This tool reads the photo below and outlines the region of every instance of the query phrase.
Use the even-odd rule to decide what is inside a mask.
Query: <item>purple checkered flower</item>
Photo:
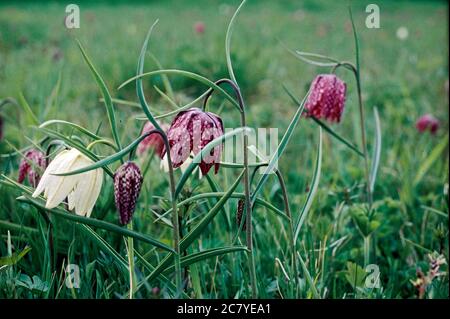
[[[135,163],[129,161],[120,166],[114,174],[114,187],[115,203],[119,213],[121,224],[125,225],[130,222],[135,209],[136,204],[140,191],[143,179],[143,177],[139,168]]]
[[[416,123],[416,129],[421,133],[422,133],[428,130],[434,135],[437,131],[439,127],[439,122],[433,115],[429,114],[425,114],[418,119]]]
[[[321,74],[316,77],[312,83],[309,96],[305,106],[307,112],[307,116],[313,116],[318,119],[324,118],[331,122],[340,122],[341,116],[344,110],[346,94],[346,84],[333,74]]]
[[[168,138],[171,151],[171,156],[173,167],[178,168],[188,159],[191,152],[195,155],[199,153],[208,143],[224,134],[223,124],[221,118],[214,114],[209,112],[205,112],[197,108],[193,108],[179,113],[173,121],[167,133]],[[217,173],[222,149],[222,145],[216,145],[209,153],[203,156],[199,165],[202,174],[205,176],[213,165],[215,168],[215,173]]]

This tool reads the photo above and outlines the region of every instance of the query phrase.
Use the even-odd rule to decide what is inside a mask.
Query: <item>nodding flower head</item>
[[[135,163],[129,161],[120,166],[114,174],[114,189],[115,203],[119,213],[121,224],[125,225],[130,222],[135,209],[136,204],[140,191],[143,179],[143,177],[139,168]]]
[[[18,182],[22,184],[27,177],[29,183],[32,187],[36,187],[39,182],[41,177],[41,173],[45,170],[46,166],[46,162],[44,154],[40,151],[35,149],[31,149],[26,152],[19,165],[19,171]]]
[[[429,131],[433,134],[437,134],[436,133],[439,127],[439,122],[433,115],[429,114],[426,114],[422,116],[416,121],[416,129],[421,133],[422,133],[428,130]]]
[[[43,192],[46,199],[46,208],[51,209],[57,206],[67,198],[68,210],[74,210],[77,215],[90,217],[91,213],[102,188],[103,176],[103,170],[100,168],[73,175],[57,175],[84,168],[93,164],[94,162],[76,149],[74,148],[68,150],[64,150],[59,153],[47,167],[32,196],[37,197]]]
[[[151,147],[154,149],[156,154],[162,159],[165,147],[164,141],[160,134],[155,133],[150,135],[143,139],[137,148],[137,155],[141,155],[148,151]],[[144,126],[142,131],[142,135],[147,133],[155,129],[154,125],[148,121]],[[168,131],[169,126],[165,123],[159,124],[164,132]]]
[[[341,116],[344,110],[346,94],[346,84],[333,74],[321,74],[315,78],[311,85],[310,93],[306,102],[305,107],[308,116],[313,116],[319,119],[324,118],[331,122],[340,122]]]
[[[167,133],[168,138],[171,151],[170,153],[172,162],[174,168],[178,168],[188,159],[191,152],[196,155],[209,143],[216,138],[221,137],[224,133],[223,124],[221,118],[214,114],[209,112],[205,112],[197,108],[192,108],[178,114],[173,121]],[[218,144],[209,153],[203,156],[199,165],[202,174],[206,175],[212,166],[215,166],[215,173],[217,173],[222,149],[222,145]]]

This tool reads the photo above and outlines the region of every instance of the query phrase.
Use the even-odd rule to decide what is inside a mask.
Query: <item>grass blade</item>
[[[281,155],[282,155],[290,139],[299,120],[304,109],[304,105],[309,94],[309,90],[303,100],[298,106],[298,108],[291,121],[279,145],[270,160],[268,164],[253,193],[252,192],[251,200],[252,206],[255,202],[256,198],[270,175],[269,173],[272,171]]]
[[[238,83],[235,77],[232,65],[231,56],[231,49],[230,51],[231,43],[231,39],[232,33],[236,18],[244,4],[245,4],[246,0],[243,0],[233,15],[229,23],[226,34],[225,45],[225,49],[227,65],[228,70],[230,78],[234,83]]]
[[[229,246],[231,247],[214,248],[195,253],[189,255],[181,258],[181,267],[185,267],[189,266],[194,263],[207,259],[234,252],[241,251],[248,251],[245,246]],[[174,265],[172,265],[163,272],[166,273],[173,272],[174,268]]]
[[[63,210],[58,208],[50,209],[46,208],[44,200],[37,198],[33,198],[29,195],[26,194],[17,198],[18,201],[27,203],[44,210],[58,217],[75,222],[86,225],[107,230],[124,236],[133,238],[152,245],[167,251],[174,251],[170,247],[148,236],[128,229],[111,223],[93,218],[89,218],[69,213]]]
[[[121,149],[121,145],[117,130],[115,114],[114,107],[111,96],[107,87],[103,79],[97,71],[87,55],[81,43],[77,39],[77,43],[84,59],[91,71],[93,76],[97,83],[102,93],[104,99],[111,128],[113,137],[115,142],[118,149]]]
[[[375,106],[373,110],[374,111],[375,127],[375,146],[373,155],[371,168],[370,175],[370,189],[373,194],[377,174],[380,160],[382,144],[381,127],[378,110]]]
[[[428,171],[436,160],[437,160],[440,155],[445,149],[446,148],[449,141],[449,137],[447,134],[440,142],[439,144],[435,146],[435,147],[430,154],[421,165],[418,170],[413,183],[414,186],[418,185]]]
[[[294,238],[294,242],[296,242],[301,228],[306,218],[314,199],[315,195],[317,191],[321,173],[322,151],[322,130],[320,127],[319,134],[319,139],[317,155],[315,168],[311,184],[310,189],[308,193],[306,201],[299,215],[298,220],[295,227]]]

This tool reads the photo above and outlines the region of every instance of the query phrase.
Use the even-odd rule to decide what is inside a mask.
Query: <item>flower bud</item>
[[[346,84],[333,74],[321,74],[316,77],[312,83],[309,96],[305,105],[305,108],[307,112],[307,116],[313,116],[318,119],[323,118],[331,122],[340,122],[341,116],[344,110],[346,94]]]
[[[129,161],[120,166],[114,174],[114,189],[115,203],[119,213],[121,224],[125,225],[130,222],[135,209],[136,204],[140,191],[143,179],[143,177],[139,168],[135,163]]]
[[[21,161],[19,165],[19,171],[18,182],[22,184],[26,177],[29,183],[32,187],[36,187],[40,181],[41,175],[40,170],[44,171],[46,167],[46,163],[44,154],[40,151],[35,149],[31,149],[25,153],[25,157]]]
[[[245,200],[243,199],[239,199],[238,204],[236,216],[236,224],[238,228],[239,228],[242,221],[243,213],[244,215]],[[245,221],[242,227],[242,230],[246,231],[246,224]]]

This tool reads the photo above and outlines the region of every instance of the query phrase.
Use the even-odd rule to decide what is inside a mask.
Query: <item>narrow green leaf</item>
[[[11,256],[1,257],[0,258],[0,267],[5,266],[11,266],[17,264],[31,249],[31,247],[27,246],[25,248],[18,252],[13,253]]]
[[[29,123],[36,125],[38,125],[39,121],[35,114],[33,112],[25,97],[21,91],[19,94],[19,104],[24,110],[27,117]]]
[[[64,141],[64,143],[71,147],[73,147],[80,151],[82,153],[95,162],[99,161],[99,158],[93,153],[85,147],[80,143],[73,140],[75,139],[71,138],[68,138],[62,134],[58,132],[45,128],[39,128],[39,131],[40,130],[49,136]],[[112,177],[114,175],[111,170],[106,166],[102,167],[107,174]]]
[[[308,283],[315,299],[321,299],[320,294],[319,294],[314,282],[314,281],[311,276],[306,265],[301,257],[301,255],[297,252],[301,266],[305,276],[306,280]]]
[[[205,77],[195,73],[182,70],[172,69],[166,69],[164,70],[159,70],[140,74],[129,79],[120,85],[118,89],[120,89],[132,82],[136,80],[140,80],[144,77],[148,76],[152,76],[164,74],[173,74],[187,77],[196,80],[201,83],[219,92],[229,101],[230,101],[233,106],[240,110],[238,102],[234,99],[224,90],[219,86]],[[147,114],[144,108],[144,112]]]
[[[181,267],[185,267],[189,266],[194,263],[201,261],[218,256],[234,252],[241,251],[249,251],[245,246],[229,246],[231,247],[214,248],[191,254],[187,256],[181,258],[180,263],[181,263]],[[173,272],[174,268],[173,264],[162,273],[168,273]]]
[[[148,119],[154,126],[157,130],[162,130],[159,124],[155,119],[150,110],[148,103],[146,102],[143,85],[141,76],[143,73],[144,64],[145,60],[145,55],[147,48],[149,39],[154,28],[158,22],[157,19],[150,28],[147,34],[142,47],[139,58],[137,68],[137,76],[129,82],[136,80],[136,88],[138,97],[142,108]]]
[[[246,127],[241,127],[228,132],[221,136],[215,139],[206,145],[193,159],[191,164],[186,168],[179,181],[176,188],[175,194],[175,198],[177,198],[181,191],[188,178],[192,175],[192,172],[201,161],[202,157],[207,156],[215,146],[220,144],[226,140],[238,134],[242,133],[246,134],[251,130]]]
[[[103,229],[119,234],[123,236],[130,237],[152,245],[161,249],[172,252],[173,249],[162,243],[148,236],[128,229],[105,221],[93,218],[89,218],[69,213],[59,208],[49,209],[45,207],[45,201],[40,198],[32,198],[30,195],[26,194],[17,198],[18,201],[27,203],[46,211],[58,217],[75,222],[94,227]]]
[[[244,174],[245,170],[243,170],[230,188],[212,208],[200,222],[181,240],[180,245],[180,251],[186,250],[193,241],[200,236],[200,235],[206,227],[212,220],[217,214],[226,202],[231,196],[234,191],[237,187]],[[164,271],[172,262],[173,256],[174,258],[174,253],[169,253],[158,265],[152,273],[147,276],[144,280],[140,282],[137,288],[138,289],[146,282],[151,281]]]
[[[440,142],[432,151],[422,164],[420,166],[414,179],[413,186],[415,186],[419,184],[422,179],[431,167],[436,160],[438,159],[441,154],[446,148],[449,141],[449,137],[447,134]]]
[[[268,179],[270,174],[277,163],[278,160],[282,155],[290,139],[299,120],[304,109],[304,105],[309,94],[309,90],[303,100],[298,106],[298,108],[291,121],[276,150],[271,158],[254,191],[251,197],[251,202],[253,206],[257,197],[263,186]]]
[[[380,121],[378,111],[376,107],[374,107],[373,112],[374,110],[375,128],[375,141],[374,145],[375,145],[373,153],[371,169],[370,174],[370,190],[373,194],[377,174],[379,165],[382,146],[382,142],[381,129]]]
[[[235,77],[232,65],[231,56],[231,38],[235,21],[236,18],[244,4],[245,4],[246,0],[243,0],[233,15],[229,23],[226,34],[225,45],[225,49],[227,65],[228,70],[230,78],[234,83],[238,83]]]
[[[296,242],[301,228],[307,216],[316,194],[318,187],[321,173],[322,151],[322,130],[323,129],[319,128],[319,139],[317,155],[315,168],[311,184],[310,189],[307,196],[306,201],[299,215],[298,220],[295,227],[294,238],[294,242]]]
[[[90,131],[79,125],[68,121],[60,120],[50,120],[43,123],[39,126],[39,128],[43,128],[50,125],[55,124],[61,124],[69,126],[76,129],[82,133],[96,140],[100,140],[102,138],[101,137]]]
[[[85,172],[99,168],[102,168],[109,164],[114,162],[120,159],[127,154],[133,150],[141,141],[147,137],[147,135],[141,135],[134,141],[126,147],[122,149],[122,150],[103,159],[98,161],[91,165],[72,171],[65,173],[61,173],[59,174],[55,173],[52,175],[63,176],[67,176],[79,174]]]
[[[93,76],[97,83],[102,93],[105,103],[113,137],[118,149],[121,149],[121,145],[116,125],[115,111],[111,96],[107,87],[103,79],[97,71],[87,55],[81,43],[77,39],[77,43],[84,59],[91,71]]]

